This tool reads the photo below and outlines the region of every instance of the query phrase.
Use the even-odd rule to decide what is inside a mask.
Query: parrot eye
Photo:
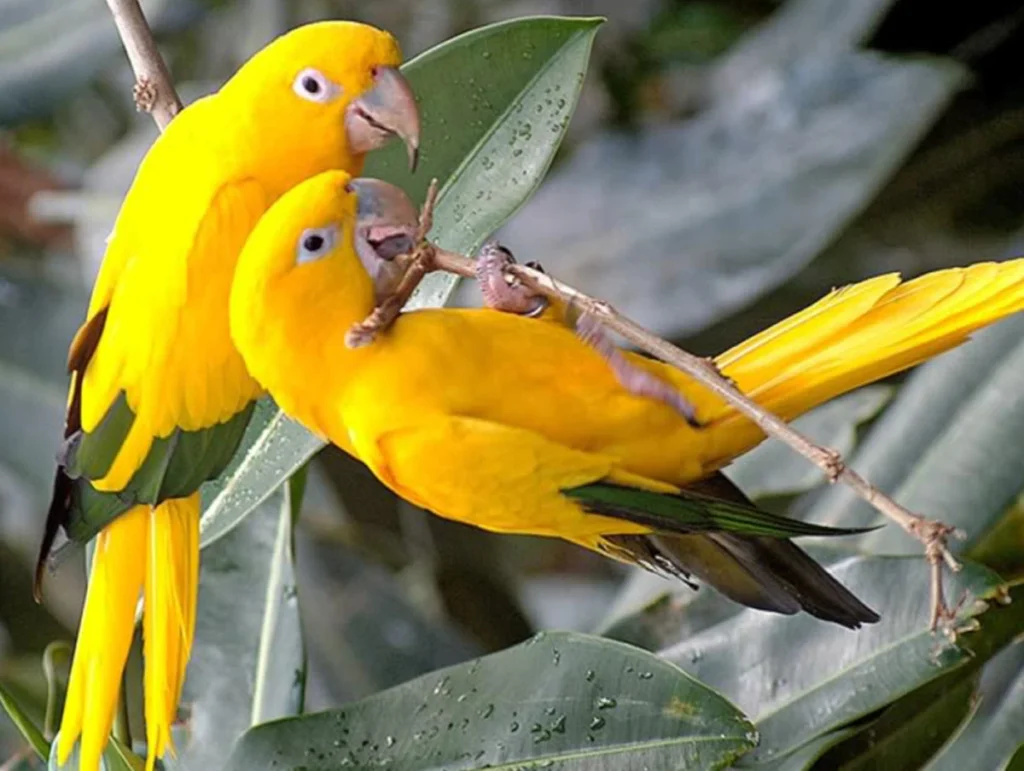
[[[337,226],[331,226],[320,228],[312,228],[304,230],[299,239],[296,263],[301,264],[317,261],[327,255],[332,249],[335,243],[338,230]]]
[[[330,81],[319,70],[308,68],[303,70],[297,75],[293,84],[293,91],[301,97],[307,100],[319,103],[323,103],[333,100],[340,92],[340,87]]]

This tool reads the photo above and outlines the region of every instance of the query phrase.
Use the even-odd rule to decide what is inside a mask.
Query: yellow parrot
[[[693,574],[747,606],[788,614],[800,611],[853,628],[879,618],[787,538],[853,532],[804,523],[757,510],[718,470],[765,438],[754,424],[669,365],[617,350],[630,369],[671,386],[680,401],[638,392],[618,366],[572,331],[556,312],[546,321],[492,309],[431,309],[403,313],[372,345],[346,348],[345,332],[370,313],[382,288],[373,281],[383,263],[410,246],[417,213],[402,192],[388,184],[331,171],[306,181],[282,197],[257,224],[239,259],[230,300],[231,334],[251,373],[292,417],[362,460],[384,484],[404,498],[439,515],[493,531],[559,537],[604,554],[686,579]],[[974,330],[1024,308],[1024,259],[935,272],[906,283],[889,274],[834,291],[819,302],[715,358],[720,370],[759,403],[788,420],[846,391],[914,365],[960,343]]]
[[[267,207],[294,184],[331,168],[359,173],[366,154],[396,135],[405,140],[413,165],[419,141],[419,118],[413,94],[397,68],[402,56],[393,36],[364,24],[335,21],[306,25],[281,36],[251,58],[219,91],[183,109],[148,151],[118,214],[84,323],[71,345],[68,364],[72,379],[63,445],[37,571],[37,597],[43,568],[60,527],[73,542],[98,537],[59,736],[58,759],[63,765],[81,735],[80,768],[95,770],[109,734],[140,592],[144,600],[145,706],[149,769],[168,747],[194,633],[198,571],[199,485],[219,475],[235,451],[261,390],[230,341],[227,308],[236,259],[250,231]]]

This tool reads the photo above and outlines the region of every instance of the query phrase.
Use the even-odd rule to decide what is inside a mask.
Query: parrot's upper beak
[[[395,289],[406,267],[397,263],[394,258],[401,254],[410,254],[415,246],[416,233],[418,226],[418,211],[406,194],[397,186],[372,178],[356,178],[349,181],[346,187],[357,196],[357,207],[355,235],[356,250],[364,266],[373,278],[379,300]]]
[[[372,88],[350,103],[346,111],[345,124],[351,148],[357,153],[365,153],[380,147],[395,134],[406,144],[411,171],[416,169],[420,135],[420,119],[415,97],[408,82],[397,68],[380,66],[374,69],[374,84]]]

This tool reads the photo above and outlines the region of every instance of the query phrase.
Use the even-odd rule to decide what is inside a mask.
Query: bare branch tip
[[[421,211],[416,236],[416,240],[418,244],[423,244],[433,225],[433,215],[436,204],[438,193],[438,180],[435,176],[431,181],[428,188]]]

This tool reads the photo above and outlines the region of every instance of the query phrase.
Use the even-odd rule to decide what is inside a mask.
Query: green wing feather
[[[677,494],[658,493],[609,483],[599,482],[562,490],[564,495],[578,501],[588,512],[617,518],[648,526],[659,531],[682,533],[713,532],[727,532],[746,535],[785,538],[800,536],[836,536],[860,534],[876,528],[834,528],[801,521],[770,513],[754,506],[687,490]]]
[[[93,432],[76,436],[71,444],[66,462],[66,474],[74,480],[65,528],[68,537],[76,541],[87,541],[116,517],[137,504],[155,505],[166,499],[189,496],[203,483],[216,477],[224,470],[239,445],[254,408],[252,403],[225,422],[197,431],[175,430],[170,436],[154,440],[147,456],[124,489],[116,492],[98,492],[88,481],[106,476],[135,418],[122,393]]]

